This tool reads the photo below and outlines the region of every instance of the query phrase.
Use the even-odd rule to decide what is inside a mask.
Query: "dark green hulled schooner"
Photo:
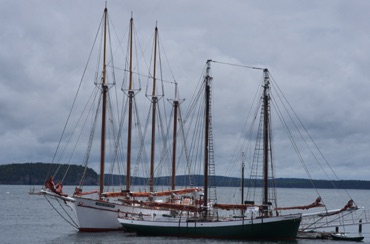
[[[264,183],[262,200],[262,204],[256,204],[252,201],[239,204],[220,204],[209,201],[208,192],[209,187],[208,183],[209,151],[210,146],[209,137],[211,121],[210,110],[211,92],[210,59],[207,63],[206,73],[203,80],[205,89],[205,128],[204,149],[205,153],[204,158],[204,190],[203,194],[198,194],[198,199],[193,197],[187,206],[173,204],[164,206],[176,213],[172,215],[152,216],[136,216],[123,217],[117,218],[125,229],[136,232],[143,235],[164,236],[174,236],[204,238],[237,239],[244,240],[295,240],[301,220],[301,214],[279,215],[276,211],[275,215],[269,196],[269,178],[268,165],[271,161],[270,148],[269,128],[270,124],[270,92],[269,73],[267,69],[264,69],[264,79],[262,101],[262,116],[263,126],[261,126],[263,142],[263,183]],[[216,210],[228,210],[237,211],[242,214],[235,216],[221,217]],[[158,203],[156,207],[165,207]]]

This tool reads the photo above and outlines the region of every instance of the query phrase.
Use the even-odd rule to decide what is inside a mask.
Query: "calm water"
[[[80,233],[66,222],[56,213],[43,196],[36,196],[28,195],[29,186],[16,186],[0,185],[0,243],[106,243],[231,243],[243,243],[241,242],[198,239],[176,238],[152,237],[139,237],[131,234],[120,232],[98,233]],[[312,196],[315,196],[313,189],[278,189],[279,203],[280,206],[287,206],[286,202],[290,202],[293,204],[303,204],[313,202]],[[321,190],[319,194],[329,200],[333,206],[329,206],[329,209],[334,208],[340,208],[344,206],[346,198],[342,200],[338,190]],[[358,205],[370,209],[370,190],[349,190],[348,192]],[[363,227],[364,243],[370,243],[370,225],[366,224]],[[309,244],[321,242],[328,243],[338,243],[334,241],[310,240],[299,240],[295,243],[302,244]],[[224,197],[237,194],[238,189],[232,188],[223,188]],[[355,226],[344,229],[348,232],[356,233],[358,227]],[[352,242],[339,242],[342,244]],[[68,194],[68,187],[65,187]],[[325,202],[328,206],[330,202]],[[257,242],[247,242],[250,243],[259,243]]]

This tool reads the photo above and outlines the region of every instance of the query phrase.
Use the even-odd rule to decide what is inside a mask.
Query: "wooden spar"
[[[157,39],[158,29],[156,25],[155,29],[154,46],[154,59],[153,76],[153,80],[152,101],[152,127],[151,148],[151,152],[150,173],[150,191],[153,192],[154,190],[154,170],[155,150],[155,141],[156,113],[157,100],[156,93],[156,61],[157,43]]]
[[[353,200],[351,199],[350,199],[345,206],[341,209],[340,210],[328,213],[329,212],[322,214],[319,215],[320,217],[329,216],[333,215],[338,214],[349,209],[353,208],[357,209],[358,207],[355,205]]]
[[[241,204],[244,204],[244,179],[245,163],[245,155],[243,151],[242,156],[242,170],[241,185]],[[243,210],[241,214],[243,215]]]
[[[177,94],[177,83],[175,83],[175,99],[173,104],[174,108],[174,116],[173,135],[173,141],[172,160],[172,172],[171,189],[174,190],[175,190],[176,184],[176,153],[177,135],[177,119],[179,103]]]
[[[131,17],[130,22],[130,65],[129,70],[130,68],[129,79],[129,89],[128,93],[129,97],[129,106],[128,123],[128,127],[127,148],[127,162],[126,183],[126,191],[130,191],[130,180],[131,172],[130,174],[131,164],[131,147],[132,127],[132,103],[134,93],[133,89],[132,78],[132,49],[133,29],[133,17]]]
[[[105,7],[104,12],[104,46],[103,63],[103,67],[102,88],[102,119],[101,140],[101,145],[100,166],[100,176],[99,187],[100,185],[99,192],[99,199],[103,199],[101,195],[104,190],[104,177],[105,169],[104,171],[105,161],[105,148],[106,126],[106,106],[107,94],[108,88],[106,84],[106,43],[107,11],[107,7]]]
[[[298,209],[303,210],[319,207],[325,207],[325,206],[321,201],[321,197],[318,197],[314,202],[308,205],[298,206],[287,207],[283,207],[275,208],[275,210],[289,210]]]
[[[154,207],[166,210],[172,210],[187,211],[196,212],[200,212],[201,209],[198,206],[181,204],[177,204],[162,202],[143,202],[143,205],[145,205],[149,207]]]
[[[143,207],[152,209],[152,208],[164,210],[171,210],[186,211],[195,212],[199,212],[202,210],[198,207],[200,206],[194,205],[181,204],[164,202],[145,201],[131,200],[125,199],[120,201],[130,205],[135,204],[139,205]]]
[[[204,189],[197,187],[193,187],[195,188],[189,188],[183,189],[173,190],[158,192],[153,193],[153,195],[158,196],[163,196],[174,195],[178,195],[190,193],[196,192],[200,192]]]
[[[209,119],[210,107],[210,76],[209,72],[211,67],[210,68],[210,64],[211,60],[207,60],[207,64],[205,80],[205,104],[206,102],[205,111],[205,128],[204,155],[204,199],[203,203],[204,209],[207,209],[208,195],[208,176],[209,156],[209,151],[208,153],[209,145],[209,123],[210,117]]]
[[[263,134],[263,148],[264,162],[263,169],[264,193],[263,204],[268,204],[268,170],[269,156],[268,158],[269,152],[269,80],[268,69],[264,69],[264,83],[263,104],[264,113]],[[268,215],[268,211],[264,211],[264,215],[266,216]]]
[[[250,207],[260,207],[252,204],[219,204],[217,203],[212,206],[215,208],[227,210],[247,210]],[[241,211],[243,212],[245,211]]]

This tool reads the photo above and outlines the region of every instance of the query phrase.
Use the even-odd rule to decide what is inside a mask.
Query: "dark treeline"
[[[79,185],[79,183],[84,171],[84,167],[82,166],[61,164],[39,163],[23,163],[21,164],[14,164],[0,165],[0,184],[23,185],[43,185],[46,179],[50,176],[54,176],[55,183],[59,182],[64,178],[63,185]],[[98,177],[96,172],[91,169],[87,169],[86,174],[85,180],[85,184],[92,185],[96,185],[98,181]],[[67,175],[64,175],[68,167],[70,167]],[[55,175],[54,174],[55,172],[59,172]]]
[[[63,185],[79,185],[82,176],[84,171],[84,167],[75,165],[40,163],[24,163],[22,164],[14,164],[0,165],[0,184],[29,185],[43,185],[45,180],[48,176],[53,175],[59,167],[58,173],[54,176],[56,183],[64,178]],[[314,180],[294,178],[279,178],[272,182],[268,182],[272,186],[287,188],[315,188],[338,189],[370,189],[370,181],[352,180],[340,180],[336,181],[320,180]],[[176,176],[176,185],[183,186],[188,185],[199,186],[203,186],[203,176],[199,175],[192,176]],[[220,176],[215,176],[214,182],[216,183],[216,186],[231,187],[241,187],[241,179],[237,178]],[[97,185],[99,180],[99,176],[92,168],[87,168],[86,175],[84,182],[85,185]],[[105,174],[105,181],[116,185],[125,184],[127,178],[124,176]],[[154,180],[156,185],[171,186],[171,177],[158,177]],[[144,185],[148,184],[148,178],[132,177],[131,180],[133,185]],[[246,178],[244,184],[246,188],[252,184],[254,186],[262,186],[261,180],[251,182]],[[68,168],[68,174],[64,175]]]

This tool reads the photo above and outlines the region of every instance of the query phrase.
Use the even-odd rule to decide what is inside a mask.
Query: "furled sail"
[[[119,192],[106,192],[102,194],[103,196],[107,198],[120,197],[129,197],[127,196],[134,197],[144,197],[163,196],[178,195],[191,193],[195,192],[199,192],[203,191],[203,189],[198,187],[193,187],[195,188],[188,188],[184,189],[172,190],[156,192],[129,192],[125,191]]]
[[[308,205],[300,206],[284,207],[275,208],[275,210],[289,210],[296,209],[305,210],[318,207],[322,207],[326,206],[321,202],[321,197],[318,197],[314,202]]]

